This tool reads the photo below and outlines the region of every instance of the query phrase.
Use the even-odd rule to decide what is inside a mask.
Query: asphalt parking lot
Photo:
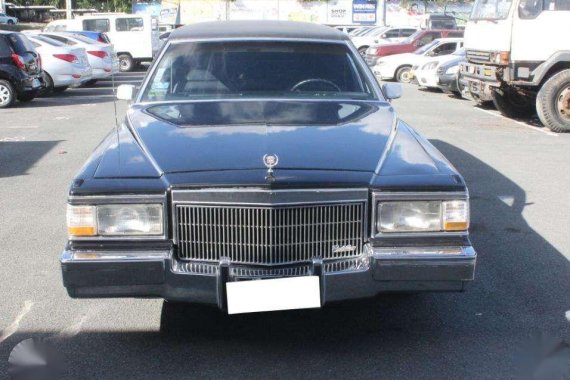
[[[402,118],[427,136],[464,175],[471,191],[472,241],[479,254],[476,280],[464,294],[385,295],[372,299],[327,305],[324,309],[259,314],[228,317],[211,308],[192,306],[179,315],[162,315],[162,301],[132,299],[70,300],[62,285],[58,258],[66,240],[65,221],[66,194],[69,182],[99,141],[111,130],[115,122],[110,80],[91,88],[71,89],[57,97],[41,99],[0,112],[0,267],[0,376],[5,376],[9,353],[18,342],[31,337],[49,338],[64,359],[65,378],[76,379],[281,378],[318,378],[453,379],[515,379],[531,362],[522,360],[527,342],[536,334],[570,342],[570,197],[569,188],[570,135],[558,135],[527,122],[505,119],[494,111],[475,107],[473,103],[440,93],[418,90],[414,85],[404,86],[404,97],[394,103]],[[138,83],[145,73],[119,74],[117,83]],[[118,103],[119,114],[123,114],[127,105]]]

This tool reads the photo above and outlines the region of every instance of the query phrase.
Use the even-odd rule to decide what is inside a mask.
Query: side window
[[[431,56],[438,56],[447,55],[453,53],[456,49],[456,43],[443,43],[437,47],[433,50]]]
[[[394,29],[390,30],[383,34],[387,37],[384,38],[395,38],[399,37],[399,30],[397,29]]]
[[[110,23],[109,19],[90,19],[88,20],[83,20],[83,30],[88,31],[105,32],[109,32],[110,30]]]
[[[415,33],[418,30],[414,29],[402,29],[401,32],[401,36],[404,37],[408,37]]]
[[[417,43],[417,46],[423,46],[433,41],[436,37],[433,33],[428,33],[420,38]]]
[[[115,22],[116,32],[134,31],[140,31],[144,30],[144,23],[142,18],[117,18]]]
[[[8,43],[4,37],[0,37],[0,57],[6,57],[11,55],[12,51],[9,44]]]
[[[521,0],[518,11],[520,19],[531,19],[536,17],[543,11],[570,11],[570,0]]]

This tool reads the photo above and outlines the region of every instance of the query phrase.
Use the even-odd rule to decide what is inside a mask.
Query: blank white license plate
[[[319,276],[305,276],[303,277],[294,277],[274,279],[232,282],[226,283],[228,314],[234,314],[268,311],[313,308],[317,308],[321,306]]]

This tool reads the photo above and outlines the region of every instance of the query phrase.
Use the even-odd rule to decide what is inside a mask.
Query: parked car
[[[91,31],[106,33],[110,39],[118,56],[121,71],[131,71],[138,63],[152,60],[159,48],[159,33],[158,19],[156,16],[137,14],[107,14],[104,13],[87,16],[82,16],[72,20],[65,20],[65,22],[61,22],[62,20],[53,21],[47,25],[46,30],[53,28],[55,29]]]
[[[63,32],[49,32],[40,34],[61,42],[69,46],[81,47],[85,49],[86,51],[89,63],[92,69],[92,79],[87,82],[87,84],[91,85],[95,84],[97,80],[107,78],[119,72],[119,66],[117,58],[112,45],[108,44],[104,44],[80,35]]]
[[[4,108],[12,106],[17,99],[22,102],[26,102],[30,101],[36,97],[41,87],[41,82],[40,78],[41,70],[41,59],[34,46],[23,34],[15,32],[0,31],[0,108]]]
[[[362,35],[368,31],[373,28],[376,28],[373,26],[364,26],[357,28],[348,34],[351,38],[357,36]]]
[[[0,24],[4,24],[13,25],[18,23],[19,22],[18,18],[9,16],[4,13],[0,12]]]
[[[448,55],[456,51],[461,48],[463,43],[461,38],[441,38],[433,41],[423,46],[412,53],[406,53],[387,56],[381,58],[372,69],[376,77],[381,80],[396,80],[400,82],[409,83],[413,77],[412,72],[412,67],[422,61],[428,58],[433,60],[437,57]]]
[[[365,34],[358,36],[353,36],[351,39],[353,43],[361,55],[365,55],[368,48],[373,45],[383,42],[395,42],[402,41],[416,32],[418,28],[406,26],[407,27],[378,27],[370,30]]]
[[[450,53],[424,57],[424,58],[416,63],[412,68],[410,75],[413,80],[421,87],[433,89],[439,89],[438,85],[439,81],[437,71],[440,63],[456,59],[457,56],[453,56],[457,53],[465,57],[465,53],[463,47],[463,40],[458,44],[458,45],[456,50]]]
[[[367,297],[386,292],[461,291],[474,275],[476,255],[468,237],[469,197],[464,179],[431,143],[398,117],[390,101],[402,95],[400,84],[388,83],[380,86],[345,34],[321,24],[270,21],[228,21],[193,24],[173,31],[161,57],[154,62],[139,92],[133,85],[120,85],[116,93],[119,99],[132,100],[125,121],[101,143],[70,185],[67,215],[68,241],[61,259],[63,282],[70,296],[78,298],[119,297],[158,297],[166,299],[165,312],[176,309],[179,302],[214,304],[231,314],[248,312],[319,307],[331,301]]]
[[[110,39],[107,35],[107,34],[103,32],[91,31],[65,31],[68,33],[80,35],[89,38],[98,42],[108,44],[112,44],[111,40]]]
[[[466,86],[460,81],[460,65],[466,63],[466,49],[462,49],[452,54],[450,58],[440,63],[437,69],[438,82],[438,86],[443,92],[455,94],[456,96],[461,97]]]
[[[92,79],[92,69],[89,63],[86,51],[83,47],[70,47],[63,43],[43,35],[27,35],[28,39],[33,43],[42,60],[43,77],[44,87],[42,91],[42,95],[48,95],[52,93],[59,93],[64,91],[69,87],[76,87]]]
[[[348,35],[352,37],[355,36],[362,34],[368,30],[372,28],[372,26],[359,26],[348,33]]]
[[[392,43],[383,43],[372,46],[366,52],[366,61],[369,66],[375,66],[378,60],[383,57],[390,55],[404,53],[412,52],[436,39],[440,38],[463,37],[463,31],[459,30],[420,30],[415,33],[403,41]]]

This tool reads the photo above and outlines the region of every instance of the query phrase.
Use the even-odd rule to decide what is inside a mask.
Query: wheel
[[[128,72],[132,70],[134,68],[135,64],[133,58],[128,54],[121,54],[119,56],[118,55],[120,71],[123,72]]]
[[[368,46],[363,46],[358,49],[359,54],[364,57],[366,54],[366,52],[368,48]]]
[[[91,86],[97,83],[97,79],[94,79],[90,80],[86,82],[85,83],[86,86]]]
[[[50,75],[44,71],[42,74],[43,79],[44,83],[44,87],[40,90],[39,95],[41,97],[43,97],[50,96],[54,90],[54,84],[52,79]]]
[[[507,88],[505,89],[499,89],[493,90],[491,94],[493,103],[497,109],[505,116],[512,118],[528,118],[535,114],[535,107],[530,97],[524,96],[511,89]]]
[[[9,25],[14,25],[14,21],[12,20],[8,20],[7,23]]]
[[[0,108],[7,108],[14,104],[15,98],[15,92],[13,87],[11,83],[5,80],[0,80]]]
[[[399,82],[406,83],[410,83],[411,81],[410,75],[411,67],[412,66],[404,66],[399,68],[396,72],[396,80]]]
[[[556,74],[546,81],[539,92],[536,101],[536,107],[539,118],[545,126],[556,132],[570,132],[570,70],[565,70]]]
[[[54,87],[53,89],[53,93],[57,93],[58,94],[63,92],[69,87],[67,86],[63,86],[61,87]]]
[[[34,91],[35,92],[21,94],[17,97],[18,101],[23,102],[29,102],[36,98],[38,96],[38,92]]]

